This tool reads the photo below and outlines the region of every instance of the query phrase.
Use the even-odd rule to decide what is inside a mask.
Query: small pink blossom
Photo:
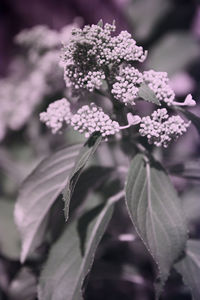
[[[100,89],[104,79],[109,76],[109,66],[120,66],[123,62],[128,63],[132,63],[135,61],[143,62],[145,59],[147,54],[141,46],[137,46],[135,41],[127,31],[123,31],[118,35],[113,37],[112,34],[116,29],[115,24],[106,24],[104,26],[99,24],[90,26],[86,26],[82,29],[73,29],[70,41],[65,45],[64,45],[62,58],[64,67],[64,77],[67,86],[71,86],[74,93],[76,93],[78,89],[85,89],[91,92],[95,89]]]
[[[40,121],[44,123],[51,129],[53,134],[59,133],[60,132],[62,128],[64,123],[69,124],[70,124],[72,113],[71,115],[70,104],[67,99],[63,98],[54,102],[49,105],[46,112],[44,112],[40,113]]]
[[[146,136],[150,144],[154,144],[158,147],[162,146],[166,148],[172,140],[175,140],[184,133],[185,133],[190,124],[190,122],[186,123],[179,115],[169,117],[167,111],[164,107],[163,109],[158,109],[151,114],[151,116],[143,117],[141,121],[140,126],[139,132],[142,136]]]
[[[174,100],[175,96],[175,94],[173,90],[170,86],[169,84],[169,80],[168,76],[166,72],[157,72],[153,70],[148,70],[150,71],[145,71],[143,74],[143,78],[146,83],[148,83],[149,86],[153,91],[158,99],[158,100],[163,101],[168,105],[170,106]]]
[[[130,103],[129,104],[133,105],[135,104],[134,100],[138,95],[139,87],[143,81],[143,75],[135,68],[130,65],[128,65],[121,68],[120,67],[119,74],[115,77],[115,81],[112,87],[111,93],[114,95],[115,99],[125,103],[126,104]]]
[[[101,133],[103,137],[116,134],[120,129],[118,122],[111,120],[109,116],[103,112],[102,108],[101,108],[97,106],[93,103],[89,104],[91,105],[85,105],[80,108],[77,112],[77,113],[72,116],[71,121],[71,126],[76,130],[80,132],[85,134],[85,137],[89,137],[92,133],[96,132],[100,132]]]

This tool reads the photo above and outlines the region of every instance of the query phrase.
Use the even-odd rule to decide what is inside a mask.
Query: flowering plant
[[[62,192],[65,205],[64,212],[67,224],[62,226],[63,232],[50,250],[48,258],[41,273],[38,291],[39,299],[43,300],[82,299],[82,290],[83,283],[92,265],[96,249],[112,217],[114,209],[123,206],[123,202],[118,200],[124,200],[127,213],[134,225],[135,230],[154,260],[158,268],[156,286],[156,299],[160,298],[161,293],[173,267],[182,275],[185,282],[193,288],[194,283],[185,271],[188,265],[192,266],[194,257],[200,247],[198,242],[189,239],[186,222],[180,200],[170,180],[167,172],[156,159],[156,149],[166,148],[184,134],[195,119],[194,115],[182,107],[190,107],[196,104],[190,93],[182,103],[175,100],[175,93],[170,86],[167,73],[152,70],[144,71],[144,63],[147,53],[131,36],[126,30],[114,36],[115,24],[104,24],[100,21],[97,25],[87,26],[73,29],[69,41],[62,46],[61,63],[64,70],[64,78],[68,91],[68,95],[50,103],[46,111],[40,113],[40,120],[55,134],[64,134],[70,127],[84,136],[87,140],[82,144],[77,144],[58,151],[41,162],[35,170],[25,181],[21,189],[15,210],[15,218],[22,237],[21,263],[25,261],[33,253],[44,238],[44,234],[47,230],[50,211]],[[105,162],[107,158],[105,153],[111,153],[111,157],[115,157],[117,150],[124,164],[114,159],[113,165],[108,167]],[[138,105],[144,101],[148,102],[153,111],[145,116]],[[191,120],[187,121],[180,116],[178,111]],[[84,170],[88,163],[89,179]],[[92,160],[98,167],[91,166]]]

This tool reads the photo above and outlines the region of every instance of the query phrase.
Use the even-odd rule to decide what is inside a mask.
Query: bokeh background
[[[22,63],[13,63],[21,52],[20,47],[16,45],[14,38],[21,31],[40,24],[45,25],[54,30],[60,30],[66,25],[76,22],[80,25],[97,23],[101,19],[106,22],[116,21],[117,31],[126,30],[132,33],[138,44],[148,50],[148,58],[144,65],[148,69],[152,68],[158,71],[167,71],[178,100],[183,98],[190,92],[198,104],[191,111],[200,116],[200,2],[193,0],[38,0],[31,1],[23,0],[0,0],[0,111],[4,106],[2,99],[4,94],[1,90],[1,86],[5,86],[5,80],[13,76],[18,77],[22,67]],[[0,191],[0,299],[23,300],[29,300],[36,299],[36,276],[39,272],[41,261],[31,260],[23,267],[19,264],[19,253],[20,243],[13,217],[13,209],[20,183],[41,159],[56,148],[64,145],[61,137],[54,137],[39,124],[38,115],[56,95],[45,97],[32,108],[30,118],[21,126],[10,126],[2,136],[0,148],[0,178],[1,182]],[[127,299],[146,300],[153,299],[153,292],[152,279],[154,272],[148,256],[140,242],[133,246],[129,243],[119,243],[113,238],[110,243],[103,239],[102,250],[97,253],[97,261],[94,267],[86,294],[88,300]],[[194,217],[190,225],[192,237],[200,237],[199,231],[200,225],[198,218],[197,207],[200,211],[199,199],[200,191],[198,186],[200,163],[199,157],[200,151],[199,137],[194,127],[191,127],[188,134],[162,154],[165,166],[180,166],[181,161],[189,161],[183,177],[174,176],[172,179],[184,201],[186,209]],[[192,298],[187,289],[183,287],[180,277],[174,273],[168,283],[163,299],[188,300]],[[115,217],[124,226],[120,226],[114,220],[110,227],[110,237],[115,236],[117,231],[129,231],[130,224],[123,215]],[[80,136],[69,134],[64,142],[68,139],[70,143],[81,139]],[[44,244],[39,251],[43,254],[49,245]],[[142,106],[141,110],[148,111],[148,107]],[[184,177],[194,177],[189,182]],[[121,274],[120,280],[116,276],[117,272]],[[30,101],[27,96],[27,106]],[[13,113],[17,109],[13,106]],[[21,84],[24,79],[22,75]]]

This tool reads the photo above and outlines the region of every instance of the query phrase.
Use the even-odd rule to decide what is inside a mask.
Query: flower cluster
[[[58,36],[56,32],[57,31],[52,30],[46,26],[44,25],[38,25],[30,29],[26,29],[22,31],[17,35],[15,39],[17,44],[24,46],[28,48],[34,48],[39,50],[50,49],[55,48],[58,44]]]
[[[116,134],[120,129],[118,122],[111,120],[109,116],[103,112],[102,108],[99,107],[92,103],[89,105],[85,105],[80,108],[74,115],[70,109],[70,104],[67,99],[64,98],[51,103],[45,112],[40,113],[40,120],[44,123],[51,129],[53,134],[61,132],[61,130],[64,124],[71,125],[73,128],[81,133],[84,133],[86,137],[89,137],[92,133],[96,132],[100,132],[103,137],[107,137],[107,136]]]
[[[65,79],[66,85],[69,87],[72,83],[75,90],[86,89],[91,92],[95,89],[99,89],[100,88],[102,84],[102,80],[105,79],[105,73],[100,70],[95,69],[97,70],[88,71],[85,75],[84,72],[80,71],[72,65],[71,65],[67,67],[67,72],[65,72]]]
[[[117,36],[112,37],[112,33],[116,29],[114,24],[105,24],[104,27],[99,24],[98,25],[86,26],[82,29],[73,29],[71,38],[69,43],[64,47],[63,52],[64,76],[67,86],[72,86],[74,90],[86,89],[90,91],[100,88],[104,79],[109,76],[109,65],[119,65],[124,62],[128,63],[129,62],[138,61],[142,62],[146,57],[146,52],[144,52],[142,47],[137,46],[136,43],[128,32],[124,31]]]
[[[123,61],[130,62],[137,61],[142,62],[146,59],[147,53],[147,51],[144,51],[142,47],[136,45],[136,41],[132,38],[131,34],[126,31],[122,31],[119,35],[112,38],[111,43],[111,49],[110,55],[108,58],[113,62],[117,62],[119,63]]]
[[[109,93],[111,93],[114,99],[123,103],[134,105],[136,99],[140,94],[140,88],[143,83],[147,84],[154,93],[159,101],[164,102],[168,105],[196,105],[191,95],[188,95],[183,103],[179,103],[174,100],[175,95],[169,84],[168,76],[166,72],[157,72],[153,70],[141,72],[134,66],[133,62],[144,62],[147,53],[141,47],[137,46],[135,41],[127,31],[122,31],[118,36],[111,36],[115,30],[115,25],[98,23],[98,25],[86,26],[82,29],[78,28],[72,30],[70,39],[63,49],[62,60],[66,85],[72,87],[72,91],[79,95],[83,89],[92,92],[96,89],[100,89],[104,80],[106,80]],[[143,117],[129,113],[127,115],[128,124],[120,126],[119,122],[111,120],[110,116],[104,113],[102,108],[93,103],[83,106],[75,113],[71,112],[69,102],[64,98],[53,103],[48,107],[47,111],[40,114],[40,119],[51,129],[53,133],[59,133],[64,125],[67,124],[71,126],[76,130],[88,137],[95,132],[100,132],[103,137],[106,138],[132,126],[140,124],[139,132],[141,136],[146,136],[149,143],[159,146],[167,147],[171,140],[175,139],[182,135],[187,129],[190,123],[185,123],[183,119],[179,116],[169,116],[165,108],[159,109],[153,112],[151,116]]]
[[[23,31],[16,37],[16,41],[23,50],[26,49],[26,57],[22,56],[25,52],[21,50],[22,55],[17,56],[10,64],[10,74],[5,78],[0,80],[0,99],[1,103],[0,118],[0,139],[1,141],[4,137],[8,128],[14,130],[20,129],[29,119],[35,109],[41,102],[44,98],[52,93],[59,92],[65,90],[65,85],[63,79],[63,72],[59,64],[61,40],[67,41],[67,40],[71,34],[72,27],[76,26],[71,24],[65,27],[59,32],[50,29],[44,26],[37,26]]]
[[[49,105],[46,112],[44,112],[40,113],[40,121],[46,124],[46,126],[50,128],[51,129],[53,134],[60,132],[64,122],[67,124],[69,124],[71,119],[71,116],[70,103],[64,98],[61,99],[54,102]]]
[[[14,130],[20,129],[29,119],[32,113],[36,107],[46,95],[64,88],[62,81],[62,71],[58,65],[58,51],[50,53],[47,53],[40,58],[40,63],[35,64],[35,66],[27,71],[26,67],[23,62],[19,65],[21,74],[15,73],[11,73],[11,75],[4,79],[0,80],[1,115],[0,119],[0,125],[3,129],[0,137],[0,141],[4,137],[7,128]]]
[[[184,121],[180,116],[173,116],[169,117],[167,111],[164,107],[163,109],[158,109],[151,114],[151,116],[143,117],[141,121],[140,126],[139,132],[141,136],[147,136],[149,144],[154,144],[159,147],[159,146],[163,146],[166,148],[172,140],[175,140],[184,133],[185,133],[187,129],[190,124],[190,122],[186,123]]]
[[[153,90],[158,100],[163,101],[168,105],[172,105],[175,97],[175,94],[172,88],[170,87],[169,82],[168,74],[165,72],[157,72],[153,70],[148,70],[150,71],[145,71],[143,74],[143,78],[146,83],[148,83],[149,87]]]
[[[89,104],[91,105],[85,105],[78,110],[76,114],[74,114],[71,120],[71,124],[75,130],[77,130],[82,133],[85,133],[85,136],[88,137],[94,132],[99,132],[101,133],[103,137],[116,134],[120,129],[119,123],[115,121],[111,120],[109,116],[103,112],[102,108],[101,108],[97,106],[93,103]]]
[[[130,65],[127,65],[127,66],[120,68],[119,73],[115,78],[115,82],[112,86],[111,94],[112,93],[116,99],[126,104],[129,103],[133,105],[135,104],[134,100],[138,95],[139,87],[143,81],[143,75],[137,69]]]
[[[140,124],[139,132],[141,136],[146,136],[149,143],[158,146],[162,146],[166,148],[172,140],[175,140],[185,132],[190,124],[190,122],[186,123],[184,121],[180,116],[169,116],[166,109],[158,109],[149,116],[141,118],[137,115],[133,115],[129,112],[127,116],[128,124],[122,127],[117,121],[113,121],[108,115],[103,112],[102,108],[92,103],[89,105],[83,105],[74,115],[70,109],[70,104],[67,99],[63,98],[50,104],[46,112],[42,112],[40,115],[40,120],[44,123],[51,129],[53,134],[60,133],[63,126],[67,124],[72,126],[77,131],[86,135],[84,137],[88,137],[95,132],[100,132],[103,137],[107,140],[107,136],[114,135],[120,131],[134,125]]]
[[[53,30],[44,25],[38,25],[32,28],[22,30],[15,38],[15,42],[22,47],[29,49],[32,51],[38,52],[42,52],[55,49],[59,49],[61,45],[61,41],[67,43],[71,35],[71,32],[72,28],[77,27],[77,24],[73,23],[75,24],[70,24],[64,27],[59,31]]]
[[[105,62],[102,55],[102,50],[104,52],[111,37],[111,32],[115,30],[115,27],[112,25],[106,24],[104,29],[97,25],[87,26],[84,27],[83,30],[79,29],[73,29],[71,38],[70,43],[65,46],[63,56],[63,60],[65,71],[65,78],[67,86],[71,85],[76,89],[80,89],[85,88],[86,90],[89,85],[89,90],[91,91],[102,84],[95,84],[97,75],[97,81],[106,77],[101,67]]]

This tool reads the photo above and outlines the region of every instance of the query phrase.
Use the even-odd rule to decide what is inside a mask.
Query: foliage
[[[74,165],[73,161],[79,153],[80,146],[78,145],[59,151],[41,162],[38,166],[26,180],[23,185],[20,191],[18,200],[15,209],[15,219],[23,238],[22,243],[21,262],[24,262],[30,252],[37,247],[43,237],[44,232],[47,224],[47,218],[48,212],[53,203],[62,191],[67,182],[69,174]]]
[[[186,227],[180,201],[163,168],[157,163],[140,154],[136,155],[131,164],[126,186],[126,202],[129,214],[141,238],[152,255],[158,266],[160,279],[162,287],[167,279],[171,268],[173,264],[180,256],[184,250],[187,236]],[[158,287],[157,293],[159,296],[160,292]]]
[[[39,287],[39,299],[56,299],[60,300],[64,298],[69,299],[81,299],[81,287],[83,282],[91,267],[94,257],[94,253],[112,215],[114,202],[120,198],[121,194],[109,199],[106,204],[99,200],[96,195],[92,195],[86,204],[88,208],[83,215],[69,224],[61,237],[52,248],[46,265],[41,275]],[[53,278],[49,275],[53,273]],[[71,256],[73,253],[73,259]]]

